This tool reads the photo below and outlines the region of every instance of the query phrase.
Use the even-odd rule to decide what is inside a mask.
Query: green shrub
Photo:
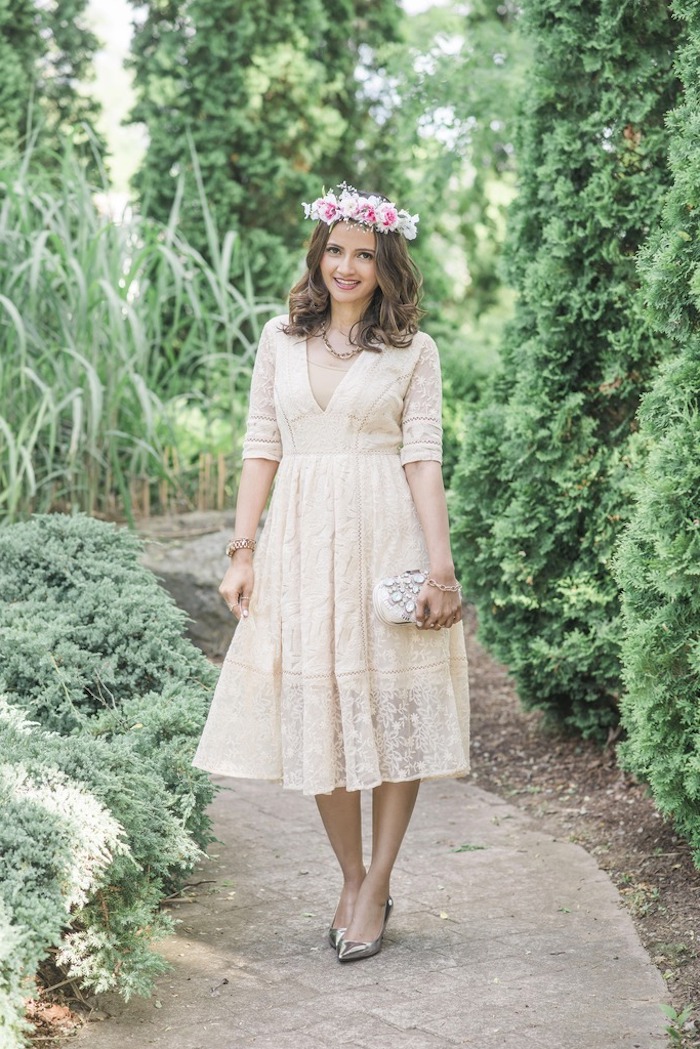
[[[700,867],[700,280],[700,156],[696,147],[700,133],[700,91],[697,74],[700,57],[700,12],[693,0],[676,0],[672,10],[687,24],[688,42],[678,56],[678,68],[685,87],[684,99],[668,120],[671,137],[670,158],[674,181],[666,200],[662,228],[651,238],[642,260],[651,318],[659,331],[673,340],[677,352],[659,374],[640,411],[640,435],[650,449],[646,468],[637,476],[637,505],[616,557],[617,577],[623,589],[625,682],[628,690],[622,701],[622,719],[628,738],[618,750],[621,764],[649,781],[658,809],[672,817],[678,830],[689,840]]]
[[[21,1044],[21,1035],[29,1030],[23,1016],[23,998],[32,991],[27,983],[50,947],[58,945],[71,913],[85,905],[116,854],[127,854],[121,826],[108,811],[84,786],[72,780],[54,764],[43,764],[50,756],[50,747],[44,748],[42,764],[32,759],[30,740],[34,741],[35,729],[0,696],[0,750],[4,758],[0,770],[0,925],[5,928],[0,955],[0,1034],[7,1034],[7,1044]],[[54,757],[59,757],[60,739],[54,739]]]
[[[182,636],[185,614],[177,608],[150,572],[138,563],[139,540],[125,530],[81,516],[46,515],[0,530],[0,592],[3,602],[3,626],[0,635],[0,682],[3,692],[46,728],[65,733],[84,728],[85,719],[135,697],[166,690],[174,682],[180,690],[185,686],[201,697],[195,708],[200,717],[216,673],[201,652]]]
[[[465,427],[470,408],[479,402],[498,358],[497,350],[485,331],[475,328],[465,331],[457,331],[450,324],[438,325],[430,324],[430,332],[438,343],[440,353],[443,389],[443,476],[445,487],[449,490],[465,438]]]
[[[38,518],[0,530],[0,693],[0,751],[4,763],[1,776],[0,857],[5,860],[0,886],[0,919],[14,931],[13,947],[0,956],[0,999],[5,996],[17,1039],[21,1039],[21,996],[28,992],[24,983],[50,948],[69,977],[96,991],[115,989],[125,997],[150,992],[153,979],[168,966],[150,944],[173,927],[169,917],[159,910],[162,899],[180,886],[212,838],[206,808],[215,793],[207,775],[190,764],[207,712],[216,671],[182,635],[183,617],[152,575],[136,562],[140,544],[129,532],[88,518],[56,516]]]
[[[534,0],[524,6],[523,24],[536,50],[525,91],[517,148],[521,190],[510,212],[509,276],[520,297],[503,349],[503,364],[488,395],[467,419],[463,452],[451,487],[456,561],[470,597],[477,603],[483,640],[514,674],[522,700],[588,735],[599,735],[616,722],[621,685],[619,597],[610,568],[614,546],[630,505],[630,475],[635,459],[635,417],[640,397],[654,373],[665,342],[650,327],[639,288],[634,256],[657,220],[667,182],[665,113],[674,102],[677,83],[671,64],[677,30],[664,0],[646,0],[638,4],[601,0],[588,4],[562,4],[557,0]]]

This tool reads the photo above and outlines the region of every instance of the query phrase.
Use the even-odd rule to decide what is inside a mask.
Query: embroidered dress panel
[[[225,660],[193,764],[218,774],[275,780],[308,794],[327,793],[342,785],[350,790],[370,788],[382,782],[460,776],[468,772],[469,713],[466,651],[462,627],[432,631],[383,623],[374,613],[371,590],[376,580],[428,563],[427,550],[403,466],[410,461],[441,460],[441,381],[438,349],[426,333],[417,333],[410,347],[363,351],[331,389],[322,391],[307,356],[305,340],[283,334],[284,316],[269,322],[263,330],[254,367],[243,457],[262,457],[280,462],[254,558],[255,582],[248,620],[240,620]]]

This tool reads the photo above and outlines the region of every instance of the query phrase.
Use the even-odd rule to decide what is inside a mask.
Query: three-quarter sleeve
[[[282,445],[275,407],[274,393],[275,371],[275,350],[274,327],[277,321],[270,321],[264,326],[257,349],[251,381],[248,416],[241,458],[263,458],[278,461],[282,460]]]
[[[442,462],[442,386],[440,362],[437,347],[431,337],[423,336],[425,341],[418,358],[405,396],[402,418],[402,446],[400,450],[400,459],[402,466],[410,462],[428,460]]]

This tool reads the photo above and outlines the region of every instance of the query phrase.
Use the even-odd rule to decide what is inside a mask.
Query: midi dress
[[[363,350],[344,373],[324,409],[313,394],[305,338],[284,334],[285,316],[265,324],[255,358],[242,456],[279,461],[267,513],[253,558],[254,584],[247,617],[240,620],[226,656],[192,765],[216,774],[274,781],[307,794],[324,794],[342,786],[349,790],[369,789],[383,782],[463,776],[469,771],[469,696],[464,632],[460,624],[439,631],[384,623],[373,610],[372,587],[381,579],[428,566],[427,548],[404,469],[407,462],[442,459],[441,374],[437,346],[427,334],[419,331],[406,349],[383,344],[380,350]]]

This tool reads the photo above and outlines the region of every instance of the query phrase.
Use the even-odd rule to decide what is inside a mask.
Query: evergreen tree
[[[680,831],[690,840],[700,866],[700,281],[700,158],[697,147],[700,130],[700,90],[697,73],[700,62],[700,11],[694,0],[674,0],[673,11],[687,24],[688,42],[679,54],[678,69],[686,92],[668,122],[671,135],[670,159],[674,180],[664,208],[663,227],[651,238],[642,260],[652,324],[673,342],[676,353],[663,367],[641,406],[639,433],[650,450],[648,461],[636,480],[637,504],[617,558],[617,576],[623,588],[625,681],[628,689],[621,708],[628,739],[619,750],[622,763],[649,781],[659,809],[673,817]]]
[[[589,735],[615,723],[620,686],[619,598],[609,567],[614,544],[630,508],[629,479],[637,405],[664,347],[645,317],[634,257],[658,217],[667,181],[665,116],[678,89],[671,62],[677,30],[664,0],[600,0],[584,5],[572,0],[532,0],[525,8],[524,25],[533,38],[534,58],[525,91],[517,145],[521,192],[512,210],[508,273],[520,296],[503,350],[503,363],[488,399],[470,419],[453,495],[457,560],[470,596],[477,602],[484,641],[512,669],[524,704],[538,706]]]
[[[53,0],[45,5],[33,0],[0,0],[0,150],[23,148],[30,126],[40,125],[39,155],[60,150],[63,142],[68,138],[79,151],[86,152],[90,137],[104,150],[104,144],[93,128],[99,112],[99,104],[81,88],[90,79],[92,59],[99,43],[84,21],[89,0]]]
[[[47,8],[42,5],[41,29],[45,50],[40,64],[37,91],[46,122],[46,129],[52,140],[58,143],[67,139],[82,153],[89,156],[89,139],[93,140],[102,156],[106,151],[106,144],[94,127],[100,110],[99,102],[85,90],[93,75],[93,57],[99,46],[97,38],[87,25],[86,18],[89,0],[54,0]]]
[[[25,131],[28,104],[31,96],[35,68],[42,50],[37,24],[36,12],[33,0],[0,0],[0,148],[4,152],[15,147]]]
[[[150,138],[148,153],[135,181],[145,212],[165,221],[176,194],[178,175],[186,178],[180,231],[196,246],[207,253],[207,236],[194,183],[192,144],[218,230],[235,229],[243,235],[257,290],[280,295],[288,286],[295,260],[289,250],[298,251],[304,238],[300,201],[314,199],[322,188],[345,178],[352,182],[356,171],[391,191],[391,176],[373,155],[361,165],[356,146],[371,120],[369,99],[363,99],[354,73],[359,60],[365,63],[368,77],[374,68],[374,43],[397,33],[399,8],[396,0],[358,0],[263,3],[252,0],[148,0],[145,20],[135,33],[133,62],[138,101],[131,118],[146,123]]]

